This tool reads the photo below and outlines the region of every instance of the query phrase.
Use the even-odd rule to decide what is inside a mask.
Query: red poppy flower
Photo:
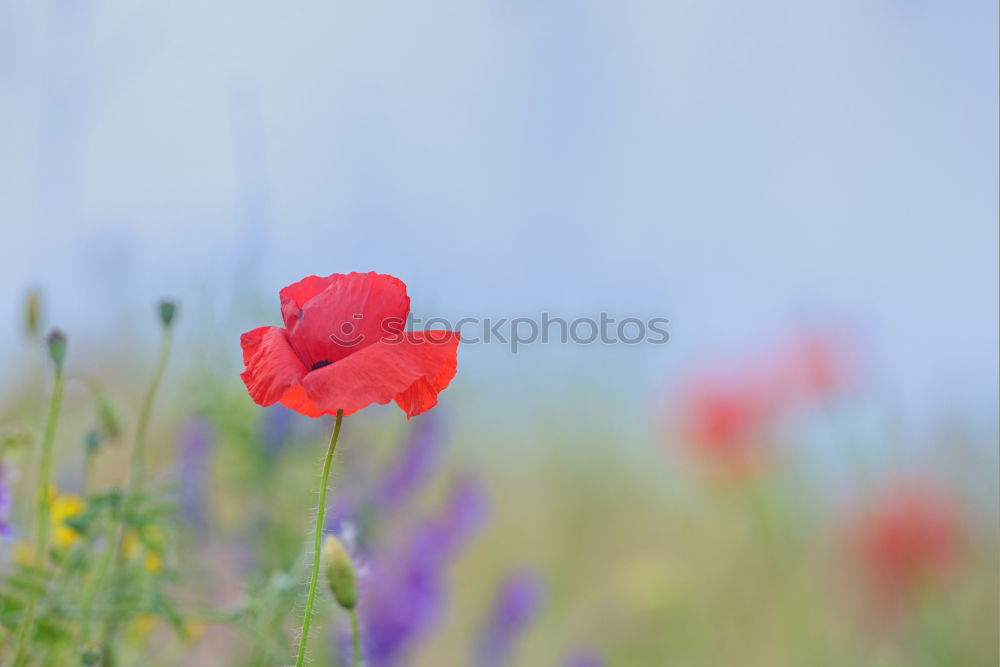
[[[833,399],[847,388],[852,370],[852,348],[831,336],[807,332],[779,345],[756,352],[750,359],[732,364],[697,370],[679,383],[679,391],[670,398],[677,411],[668,415],[677,419],[680,436],[698,455],[730,472],[753,472],[771,460],[774,432],[780,421],[794,415],[796,411],[820,402]]]
[[[345,416],[374,403],[385,404],[393,399],[409,418],[432,408],[437,402],[437,394],[447,386],[456,373],[459,333],[448,331],[403,331],[410,307],[405,284],[395,277],[373,273],[334,274],[327,277],[310,276],[279,291],[284,327],[263,326],[242,334],[241,343],[246,370],[240,375],[254,401],[263,407],[277,402],[312,418],[342,410]]]
[[[805,331],[762,358],[762,368],[769,368],[773,379],[773,391],[775,400],[783,403],[789,408],[810,403],[820,403],[832,400],[845,393],[858,379],[858,352],[852,331],[840,329],[823,332]]]
[[[678,399],[681,435],[683,439],[699,457],[711,462],[732,473],[747,473],[759,467],[767,457],[764,445],[768,425],[776,413],[765,386],[755,377],[727,378],[717,373],[695,377],[682,384],[682,390]]]
[[[911,481],[897,483],[882,494],[861,520],[856,533],[864,565],[878,592],[890,600],[899,601],[920,586],[938,579],[948,571],[955,560],[959,539],[959,515],[953,498],[941,488]]]

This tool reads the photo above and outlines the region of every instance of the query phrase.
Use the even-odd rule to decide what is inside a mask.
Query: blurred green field
[[[692,457],[655,413],[639,420],[598,389],[567,388],[564,397],[520,396],[535,407],[510,423],[463,418],[463,408],[477,401],[475,383],[445,392],[432,417],[442,423],[440,453],[424,480],[391,517],[373,517],[383,551],[401,548],[391,540],[441,505],[450,481],[460,472],[479,479],[490,507],[445,573],[440,611],[412,641],[399,663],[435,667],[477,664],[476,649],[499,582],[514,568],[529,568],[544,582],[540,605],[512,642],[509,665],[564,665],[574,651],[586,648],[610,665],[775,666],[869,665],[891,667],[997,664],[998,654],[998,539],[993,447],[953,431],[926,444],[922,456],[886,461],[845,440],[837,460],[809,457],[812,419],[829,425],[841,413],[819,410],[782,432],[774,461],[749,475],[719,475]],[[266,434],[275,409],[254,406],[232,368],[177,347],[151,420],[149,456],[150,483],[165,511],[154,519],[161,567],[140,569],[131,607],[105,612],[123,617],[117,665],[283,664],[301,614],[306,551],[329,420],[282,415],[283,437]],[[851,538],[858,518],[877,501],[879,490],[901,473],[932,477],[952,491],[961,515],[954,559],[900,602],[882,601]],[[95,456],[90,495],[121,484],[137,407],[151,368],[150,355],[128,353],[128,364],[71,337],[66,392],[56,443],[56,485],[61,492],[83,494],[86,432],[102,426],[98,405],[109,404],[120,421],[121,434],[102,442]],[[10,536],[3,541],[5,650],[17,632],[16,562],[33,514],[32,461],[49,387],[43,351],[37,342],[26,344],[25,366],[8,377],[2,414],[4,475],[12,491]],[[407,434],[431,413],[407,422],[397,409],[373,408],[346,419],[333,473],[331,508],[342,498],[357,497],[403,454]],[[93,532],[74,536],[59,562],[60,597],[45,603],[53,628],[38,640],[49,648],[32,656],[35,664],[74,664],[81,649],[71,628],[79,618],[78,597],[103,546]],[[345,664],[337,645],[347,620],[323,592],[310,651],[313,664]],[[170,597],[169,609],[148,605],[147,588]],[[835,485],[822,470],[826,464],[852,471]],[[203,430],[204,442],[194,452],[189,445],[193,423]],[[83,564],[77,575],[70,575],[75,557]],[[893,443],[875,443],[892,453]]]

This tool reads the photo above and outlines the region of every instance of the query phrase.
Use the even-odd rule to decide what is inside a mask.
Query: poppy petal
[[[297,384],[291,386],[280,400],[281,405],[294,410],[305,416],[314,418],[319,417],[325,414],[330,414],[319,409],[308,397],[302,385]]]
[[[356,273],[348,274],[334,274],[324,277],[312,275],[307,277],[280,290],[279,296],[282,306],[287,301],[293,301],[301,310],[310,299],[316,296],[334,282],[340,279],[351,276],[375,276],[390,281],[406,295],[406,285],[401,280],[387,274],[379,274],[372,272],[363,274]]]
[[[404,284],[394,276],[372,273],[334,274],[325,278],[312,276],[281,290],[282,314],[291,345],[307,368],[312,369],[337,362],[385,338],[402,332],[409,309],[409,301]]]
[[[411,417],[434,406],[438,392],[444,389],[455,374],[459,336],[457,332],[434,331],[430,332],[407,332],[392,340],[378,341],[337,362],[308,373],[302,383],[309,399],[323,412],[334,412],[340,408],[348,415],[373,403],[384,404],[394,399]]]
[[[280,290],[279,295],[280,302],[282,306],[288,301],[295,303],[301,310],[307,302],[325,289],[332,281],[337,274],[323,277],[313,275],[308,276],[297,282],[287,286]]]
[[[246,369],[241,375],[250,395],[257,404],[264,406],[270,405],[282,399],[292,385],[300,384],[307,371],[303,364],[290,346],[285,330],[279,327],[259,327],[243,334],[241,340],[244,362]]]
[[[420,379],[415,382],[406,390],[395,397],[395,402],[406,413],[408,418],[429,410],[437,404],[437,394],[448,386],[457,371],[457,353],[453,352],[433,377]],[[460,339],[459,332],[433,331],[427,332],[413,332],[414,335],[431,337],[437,341],[448,341],[455,349]]]

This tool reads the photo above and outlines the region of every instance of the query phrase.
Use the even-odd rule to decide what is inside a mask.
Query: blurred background
[[[156,300],[167,296],[180,302],[176,342],[152,425],[158,483],[181,507],[167,564],[187,577],[176,587],[202,606],[294,598],[295,567],[308,534],[315,473],[329,424],[254,406],[240,381],[239,333],[280,321],[276,291],[306,275],[375,270],[406,281],[419,317],[666,317],[671,339],[663,345],[499,344],[462,345],[458,374],[433,412],[407,422],[396,408],[375,408],[348,420],[335,474],[330,530],[356,532],[373,580],[400,571],[427,516],[461,516],[463,530],[414,602],[375,592],[367,624],[383,643],[369,646],[371,664],[462,665],[989,665],[997,662],[998,151],[997,5],[913,0],[760,3],[503,1],[223,3],[64,2],[0,3],[0,325],[4,438],[39,429],[47,392],[42,349],[23,321],[27,294],[37,289],[43,328],[57,326],[69,334],[67,399],[56,478],[67,492],[81,493],[84,433],[94,424],[93,388],[119,411],[124,436],[110,439],[97,478],[115,484],[157,350]],[[132,645],[170,664],[282,664],[238,632],[209,623],[186,641],[153,624]],[[290,638],[294,620],[256,610],[252,635]],[[342,619],[327,609],[328,646],[315,648],[319,665],[337,659]],[[28,459],[12,447],[4,461],[12,479]],[[12,560],[17,529],[1,549]]]

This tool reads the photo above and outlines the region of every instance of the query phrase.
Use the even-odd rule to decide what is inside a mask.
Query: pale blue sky
[[[0,341],[15,341],[17,305],[29,284],[48,290],[53,318],[70,331],[106,336],[161,294],[178,295],[224,337],[258,323],[232,301],[234,281],[269,299],[277,288],[306,274],[371,269],[397,274],[411,284],[420,311],[447,316],[611,313],[670,316],[673,341],[665,348],[612,352],[533,350],[530,365],[497,349],[468,351],[469,368],[487,368],[509,386],[536,384],[528,377],[570,365],[607,364],[639,376],[646,391],[676,367],[786,332],[802,317],[856,325],[878,360],[878,372],[914,411],[968,412],[994,427],[997,389],[997,7],[992,1],[864,0],[801,2],[439,0],[421,3],[327,2],[84,2],[0,3],[0,219],[3,225]]]

